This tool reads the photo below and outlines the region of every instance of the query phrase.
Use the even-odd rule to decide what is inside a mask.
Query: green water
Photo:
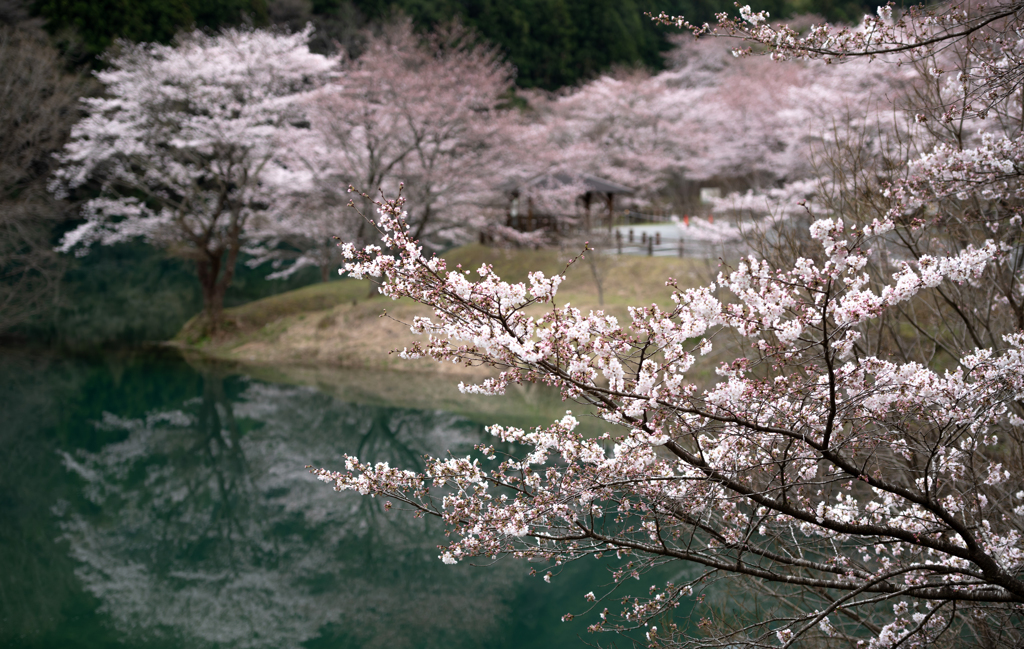
[[[444,565],[437,557],[444,530],[437,522],[383,509],[381,500],[336,493],[307,474],[305,464],[340,468],[345,452],[414,469],[424,453],[466,453],[486,434],[481,424],[459,414],[368,404],[308,388],[260,381],[209,368],[198,370],[172,354],[119,354],[87,359],[10,350],[0,352],[0,647],[214,647],[405,648],[536,647],[631,646],[622,639],[586,634],[595,612],[563,624],[561,614],[586,610],[583,594],[609,582],[608,567],[596,562],[571,565],[550,584],[528,574],[534,566],[505,559],[487,567]]]

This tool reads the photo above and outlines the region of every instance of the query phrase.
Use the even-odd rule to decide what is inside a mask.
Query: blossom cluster
[[[889,218],[861,226],[835,218],[813,222],[809,235],[820,247],[819,259],[801,258],[785,269],[751,256],[706,288],[673,291],[672,306],[631,307],[628,324],[600,311],[585,311],[556,301],[560,277],[531,273],[528,283],[504,283],[490,267],[449,269],[441,258],[426,255],[409,233],[402,199],[379,203],[382,246],[344,247],[348,275],[380,278],[382,294],[430,305],[434,316],[415,320],[411,328],[427,338],[403,355],[492,366],[497,375],[464,390],[499,395],[510,382],[535,381],[558,387],[565,399],[595,406],[603,419],[624,433],[588,439],[579,434],[574,416],[531,431],[492,426],[493,443],[479,445],[479,457],[433,458],[420,473],[349,459],[344,470],[318,469],[316,474],[337,489],[389,497],[445,519],[453,539],[440,556],[446,563],[505,554],[560,564],[587,556],[617,555],[616,581],[637,576],[664,560],[678,559],[771,582],[839,593],[823,612],[802,611],[762,637],[790,644],[810,631],[849,634],[846,623],[833,615],[890,600],[924,606],[918,613],[870,613],[881,622],[870,647],[888,646],[914,635],[914,643],[929,643],[964,610],[1022,601],[1024,590],[1016,576],[1024,569],[1019,497],[1010,495],[1023,476],[1003,461],[1005,436],[1019,435],[1024,393],[1024,333],[1007,333],[1000,349],[976,348],[946,370],[879,357],[861,344],[865,325],[946,285],[973,282],[1013,261],[1004,246],[992,241],[954,253],[907,260],[880,286],[864,270],[900,225]],[[648,598],[628,601],[616,625],[604,614],[594,630],[643,625],[669,612],[701,585],[699,581],[655,587]],[[697,361],[732,333],[752,352],[719,366],[717,384],[700,389],[693,375]]]
[[[255,30],[229,30],[215,37],[198,32],[183,36],[178,45],[125,44],[121,53],[109,60],[109,66],[95,75],[107,88],[106,96],[83,99],[86,116],[75,125],[50,189],[62,196],[87,183],[98,183],[103,193],[85,205],[86,222],[65,236],[59,247],[66,252],[96,242],[111,244],[139,237],[160,245],[175,244],[202,249],[204,237],[223,249],[232,237],[230,231],[260,203],[272,200],[274,184],[267,182],[264,172],[280,132],[296,114],[295,97],[332,73],[337,61],[308,51],[311,28],[288,36]]]

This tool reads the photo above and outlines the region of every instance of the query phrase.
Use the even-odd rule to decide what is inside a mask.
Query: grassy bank
[[[400,370],[476,374],[471,370],[452,365],[440,365],[427,360],[403,361],[388,352],[405,347],[416,339],[407,326],[415,315],[429,315],[428,309],[408,301],[369,296],[368,282],[343,279],[306,287],[226,309],[226,332],[215,339],[198,337],[198,320],[190,320],[172,342],[207,357],[253,366],[358,367],[379,370]],[[681,287],[706,283],[717,265],[700,260],[653,257],[597,255],[593,260],[578,261],[570,267],[558,295],[559,304],[569,303],[582,309],[602,309],[628,322],[627,305],[669,303],[670,290],[664,285],[668,276],[677,279]],[[503,250],[471,245],[448,251],[445,255],[451,269],[460,264],[467,269],[475,269],[485,262],[492,264],[498,274],[508,281],[526,281],[528,271],[539,270],[549,274],[563,271],[572,253],[555,250]],[[604,304],[599,304],[598,277]]]

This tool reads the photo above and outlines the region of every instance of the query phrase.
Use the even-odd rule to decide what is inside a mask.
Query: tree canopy
[[[175,34],[193,26],[215,30],[248,22],[259,25],[268,23],[267,0],[38,0],[33,7],[36,13],[47,20],[47,27],[54,32],[73,27],[89,54],[100,54],[119,37],[136,42],[169,42]]]
[[[645,19],[644,12],[685,14],[698,21],[712,21],[715,13],[733,7],[727,0],[464,0],[37,0],[33,8],[52,32],[74,29],[88,54],[99,55],[119,37],[136,42],[169,42],[177,32],[195,27],[212,30],[249,23],[257,27],[277,23],[300,29],[306,21],[312,21],[320,31],[330,32],[324,47],[368,22],[379,26],[399,12],[409,15],[419,29],[428,30],[457,18],[499,47],[518,70],[517,85],[552,90],[584,80],[615,65],[642,65],[656,70],[662,67],[662,53],[669,48],[666,29]],[[856,21],[868,5],[857,0],[773,0],[762,5],[775,17],[814,12],[832,20]]]
[[[380,201],[381,246],[343,246],[348,276],[379,278],[382,295],[419,302],[433,312],[411,323],[423,340],[400,350],[400,356],[487,367],[491,376],[459,387],[465,393],[498,395],[527,381],[558,388],[563,399],[594,408],[610,431],[598,437],[583,434],[572,411],[549,426],[525,429],[495,425],[473,455],[428,457],[421,473],[356,457],[313,473],[339,491],[353,491],[444,520],[449,532],[439,557],[444,563],[512,557],[530,560],[530,573],[556,580],[570,561],[612,561],[609,585],[587,593],[562,619],[585,618],[591,631],[644,631],[648,649],[695,647],[1007,647],[1024,647],[1024,478],[1024,188],[1024,142],[1020,82],[1024,61],[1024,3],[1014,0],[991,5],[957,4],[898,13],[886,5],[854,27],[823,24],[808,30],[774,22],[747,6],[711,25],[664,15],[660,20],[739,47],[739,61],[756,47],[795,73],[842,69],[844,74],[801,93],[787,121],[803,125],[831,98],[834,118],[817,147],[811,176],[786,181],[780,196],[749,193],[746,240],[756,254],[723,257],[717,279],[703,288],[685,288],[669,277],[672,301],[628,308],[628,313],[580,308],[557,292],[565,274],[528,273],[528,282],[504,282],[489,263],[470,270],[428,254],[411,238],[404,197]],[[894,72],[888,122],[873,115],[869,65]],[[738,75],[730,99],[764,113]],[[711,599],[727,580],[737,580],[733,611]],[[646,597],[624,596],[616,588],[635,579],[649,591]],[[858,88],[863,96],[845,101],[839,93]],[[677,566],[670,581],[658,575],[665,565]],[[717,158],[722,168],[734,167],[732,155]],[[766,134],[752,121],[748,139]],[[703,565],[696,579],[682,568]]]
[[[270,162],[278,142],[289,134],[300,113],[294,108],[298,97],[323,81],[335,69],[336,59],[311,53],[308,48],[309,30],[291,35],[240,28],[211,37],[197,31],[180,39],[175,47],[154,44],[125,47],[97,77],[107,88],[107,97],[85,99],[86,117],[76,124],[60,159],[62,164],[51,187],[60,197],[79,187],[94,184],[100,193],[84,205],[85,222],[62,238],[61,248],[66,251],[98,242],[108,246],[139,238],[195,262],[204,298],[204,312],[216,328],[227,287],[231,284],[242,237],[254,215],[275,201],[277,191]]]
[[[665,11],[685,14],[701,21],[712,21],[715,13],[732,8],[732,3],[723,0],[355,0],[356,6],[371,19],[381,18],[396,10],[408,13],[418,25],[427,26],[457,17],[503,49],[518,69],[518,86],[551,89],[574,84],[614,65],[642,65],[656,69],[662,67],[661,54],[669,48],[665,30],[645,18],[644,13]],[[863,3],[808,0],[775,0],[764,7],[774,15],[786,16],[798,13],[820,13],[831,19],[857,20],[864,7]]]

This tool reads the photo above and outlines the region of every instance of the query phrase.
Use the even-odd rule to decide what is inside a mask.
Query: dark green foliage
[[[539,87],[551,90],[583,81],[614,65],[642,65],[656,70],[662,66],[661,54],[669,47],[666,35],[675,32],[655,25],[644,13],[684,15],[695,23],[713,21],[715,12],[735,10],[731,0],[354,0],[354,5],[372,21],[386,20],[394,11],[405,12],[422,29],[457,17],[504,50],[518,69],[517,84],[521,87]],[[816,12],[832,20],[857,21],[870,4],[851,0],[760,0],[749,3],[756,9],[766,9],[775,17]]]
[[[685,4],[674,0],[664,7],[651,0],[356,0],[355,5],[372,20],[384,20],[395,10],[405,12],[423,29],[457,17],[506,52],[518,70],[517,83],[522,87],[538,87],[553,89],[578,82],[616,64],[641,64],[656,68],[661,64],[660,53],[668,47],[664,32],[643,15],[645,11],[675,11]]]
[[[64,345],[79,348],[116,342],[131,344],[149,340],[161,340],[171,337],[182,323],[201,309],[202,303],[194,271],[188,262],[167,257],[159,251],[141,242],[114,246],[98,246],[86,256],[75,259],[64,280],[60,302],[51,322],[43,323],[48,337]]]
[[[50,313],[17,330],[22,335],[75,349],[165,340],[174,336],[187,320],[202,309],[202,299],[191,262],[171,257],[141,242],[111,246],[97,246],[84,257],[74,259],[63,281],[58,306]],[[318,270],[309,268],[286,280],[269,281],[265,279],[267,268],[251,269],[240,263],[232,286],[226,296],[225,305],[230,307],[318,281]]]
[[[312,43],[317,50],[329,49],[335,41],[352,49],[354,31],[364,26],[364,20],[378,24],[403,11],[423,30],[457,18],[500,47],[518,68],[518,86],[552,89],[581,82],[615,65],[642,65],[655,70],[662,66],[661,55],[669,46],[666,36],[674,31],[654,25],[644,12],[681,14],[695,22],[713,21],[716,11],[735,11],[731,0],[37,0],[34,8],[53,32],[73,27],[88,52],[98,55],[119,36],[134,41],[168,42],[176,32],[194,26],[213,30],[246,22],[259,26],[278,21],[295,30],[311,20],[320,32]],[[873,10],[873,3],[857,0],[759,0],[750,2],[755,9],[767,9],[774,18],[813,13],[838,21],[858,21],[863,12]]]
[[[263,26],[268,24],[267,0],[187,0],[197,27],[215,30],[225,26],[235,25],[246,22],[250,22],[256,26]]]
[[[47,21],[47,28],[53,33],[72,28],[89,53],[95,55],[102,53],[118,37],[138,42],[143,41],[169,42],[177,32],[194,26],[202,28],[215,29],[247,22],[257,25],[267,24],[266,0],[37,0],[34,6],[35,13]]]

